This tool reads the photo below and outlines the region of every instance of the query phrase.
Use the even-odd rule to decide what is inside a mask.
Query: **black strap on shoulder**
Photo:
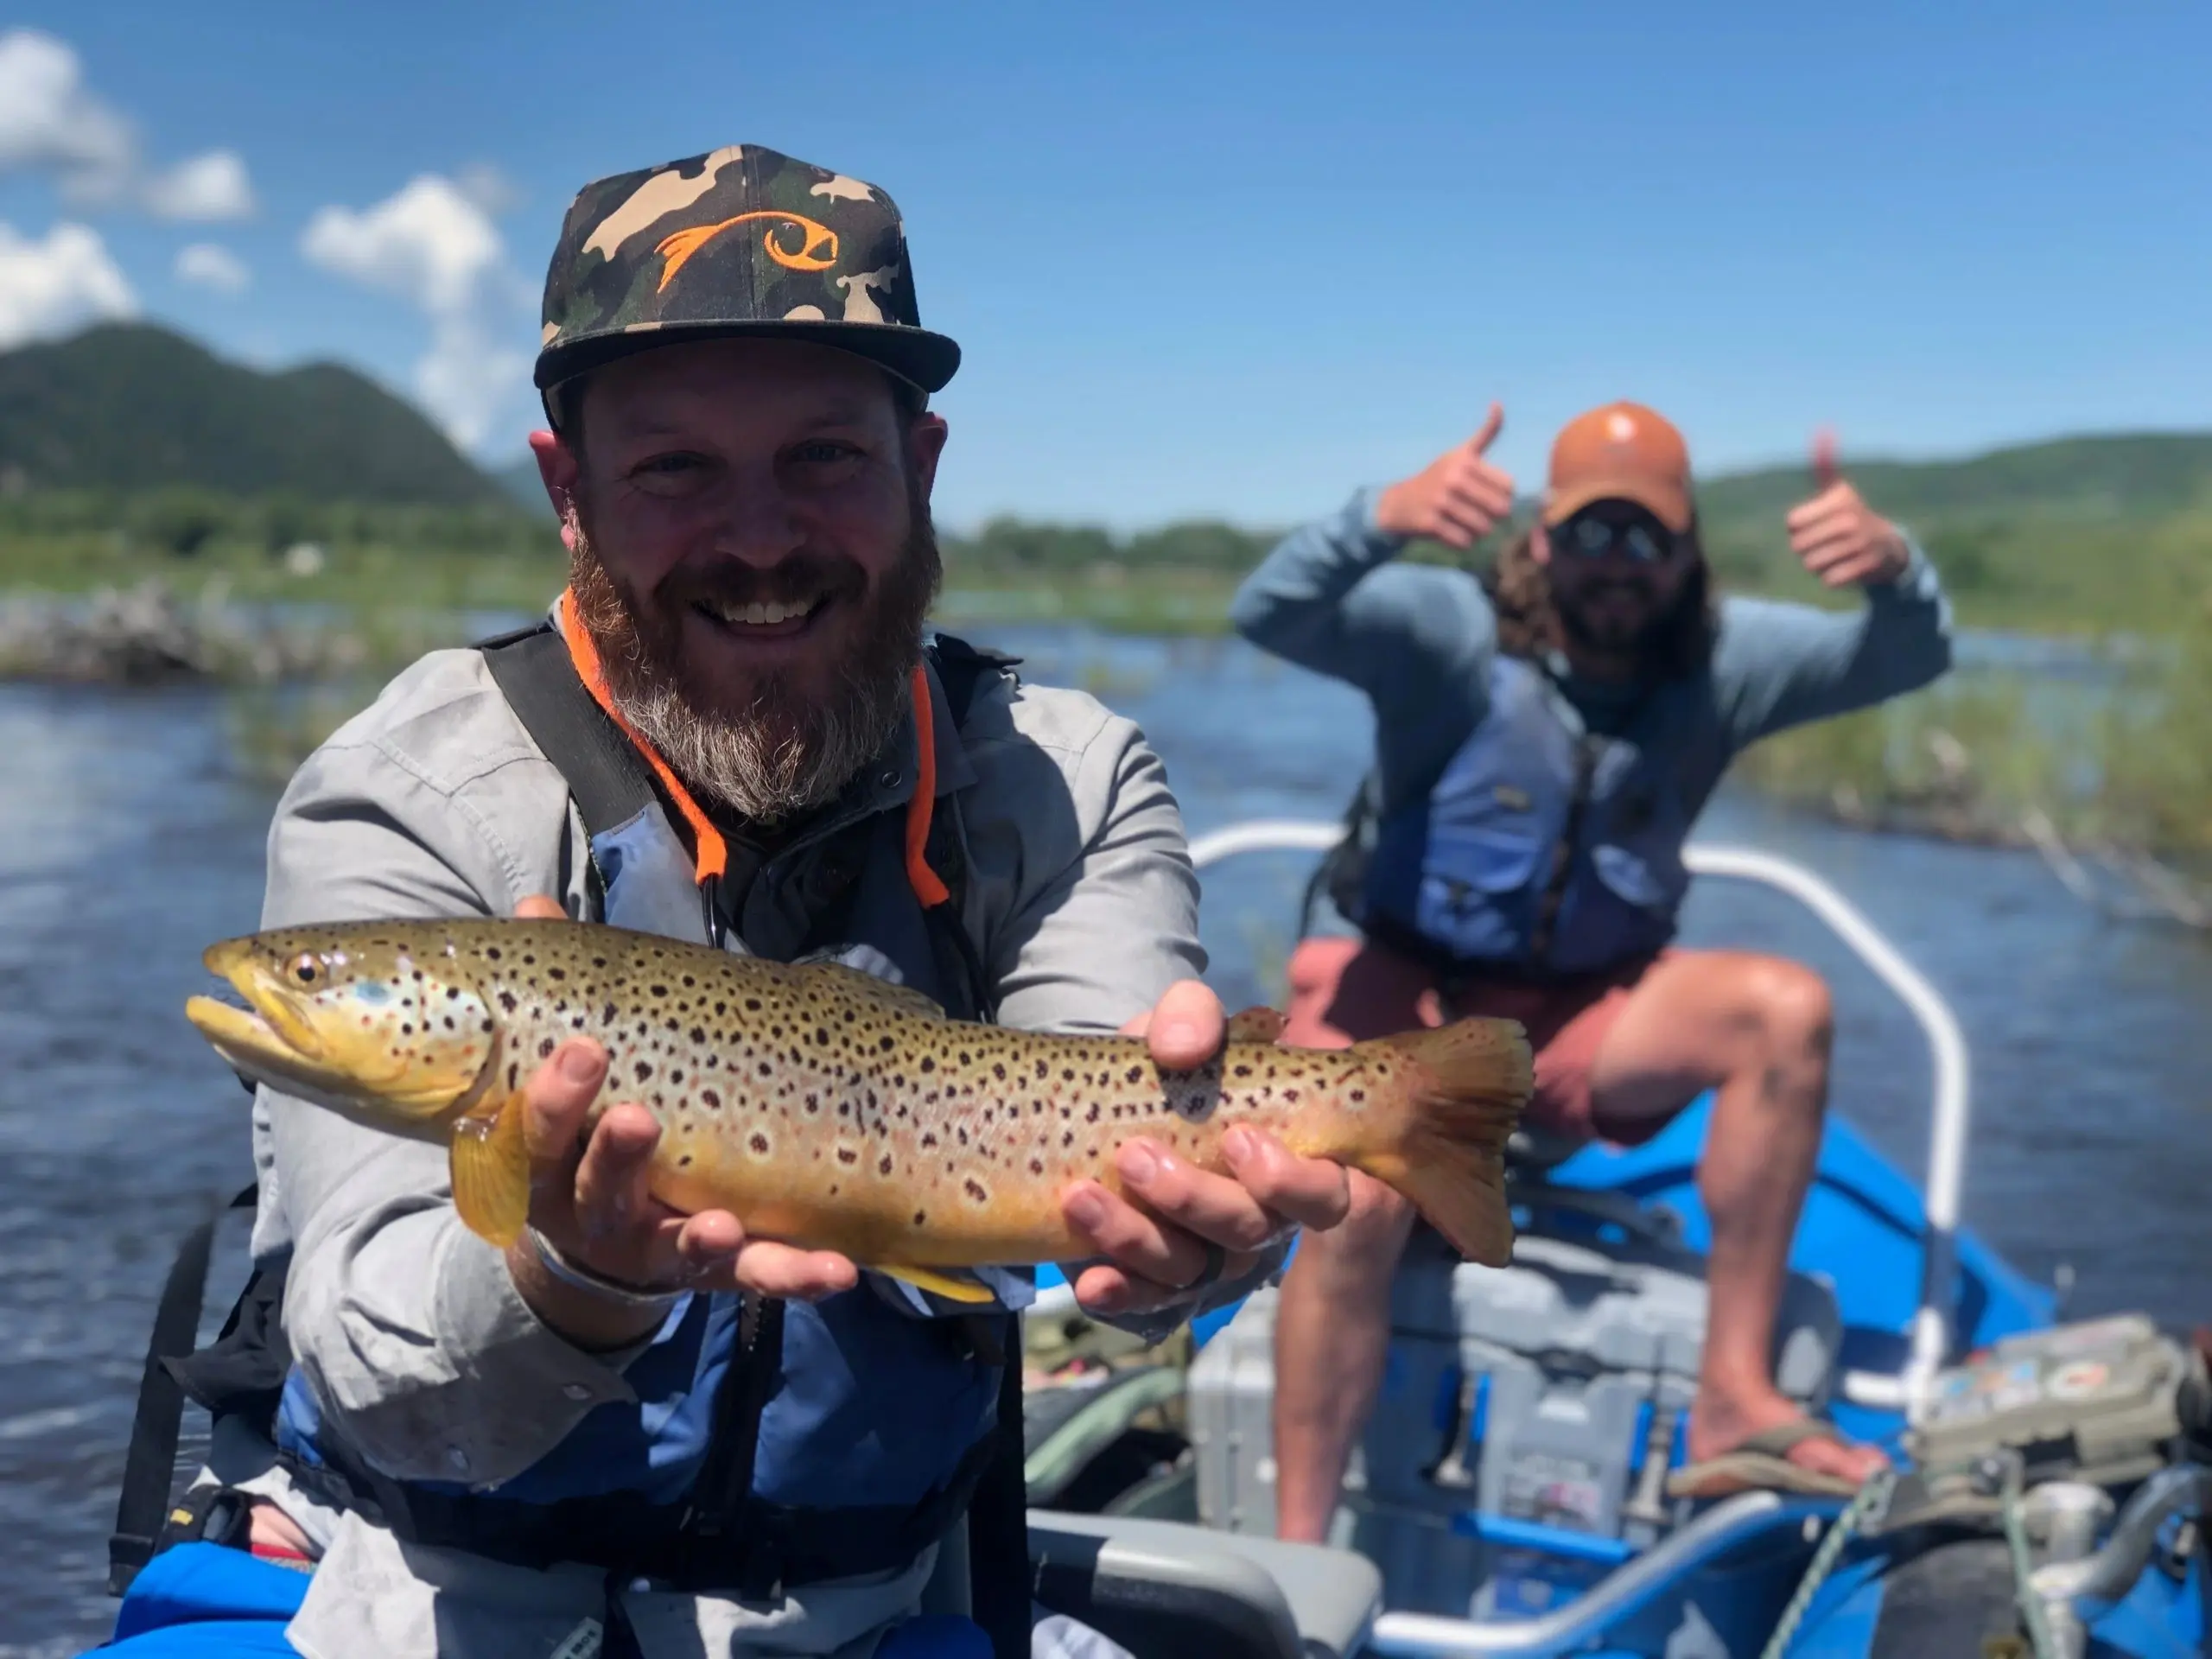
[[[1001,1343],[1001,1388],[993,1448],[968,1509],[971,1615],[990,1639],[995,1659],[1026,1659],[1032,1649],[1032,1576],[1028,1543],[1021,1319],[1010,1314]],[[1021,659],[938,632],[927,650],[957,729],[965,726],[976,693],[987,680],[1010,677]],[[977,990],[978,1018],[995,1019],[986,975],[956,913],[950,929],[963,969]],[[942,849],[932,846],[929,861],[958,899],[967,874],[954,836],[947,833]]]
[[[623,732],[597,703],[577,674],[562,636],[549,624],[483,643],[479,646],[495,683],[537,744],[562,774],[582,817],[587,834],[594,836],[626,823],[655,799],[650,770]]]
[[[995,1444],[968,1508],[971,1616],[989,1637],[995,1659],[1027,1659],[1032,1649],[1032,1569],[1027,1527],[1022,1322],[1019,1314],[1008,1315],[1003,1347]]]
[[[194,1348],[216,1229],[226,1210],[251,1206],[257,1191],[251,1185],[226,1205],[213,1211],[188,1233],[179,1249],[161,1293],[141,1382],[119,1493],[115,1529],[109,1541],[109,1594],[120,1597],[156,1552],[169,1506],[185,1393],[168,1363],[189,1356]]]

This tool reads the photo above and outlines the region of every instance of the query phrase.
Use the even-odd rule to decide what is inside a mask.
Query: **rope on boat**
[[[1894,1469],[1885,1465],[1868,1478],[1852,1502],[1829,1527],[1761,1655],[1760,1659],[1783,1659],[1813,1600],[1830,1574],[1846,1544],[1861,1524],[1885,1510],[1897,1479]],[[2039,1649],[2038,1659],[2047,1659]]]

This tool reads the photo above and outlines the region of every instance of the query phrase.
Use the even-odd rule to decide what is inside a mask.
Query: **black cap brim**
[[[615,329],[566,340],[539,353],[533,380],[541,391],[612,361],[647,350],[715,338],[777,338],[795,340],[856,355],[891,372],[931,394],[940,391],[954,377],[961,360],[960,346],[948,336],[904,325],[833,321],[766,321],[673,324],[658,327]]]

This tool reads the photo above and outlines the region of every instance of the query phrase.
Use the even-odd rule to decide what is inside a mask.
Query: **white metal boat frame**
[[[1910,1010],[1925,1034],[1933,1062],[1930,1142],[1923,1198],[1926,1227],[1920,1291],[1905,1366],[1899,1374],[1848,1371],[1841,1383],[1845,1396],[1864,1406],[1904,1410],[1910,1422],[1921,1421],[1932,1377],[1947,1358],[1952,1333],[1950,1310],[1966,1145],[1970,1121],[1970,1066],[1967,1048],[1956,1018],[1943,998],[1862,913],[1827,882],[1786,858],[1749,849],[1694,844],[1685,849],[1685,862],[1694,875],[1761,885],[1795,899],[1824,923]],[[1189,849],[1193,865],[1200,870],[1234,856],[1265,852],[1325,853],[1344,834],[1340,823],[1271,818],[1239,823],[1193,838]],[[1074,1306],[1071,1288],[1061,1284],[1040,1291],[1033,1313],[1063,1313]]]

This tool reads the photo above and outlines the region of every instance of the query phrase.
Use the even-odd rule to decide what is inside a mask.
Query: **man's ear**
[[[556,433],[547,429],[532,431],[528,441],[548,498],[562,524],[563,538],[569,551],[574,552],[576,493],[581,474],[581,461],[575,451]]]
[[[1529,550],[1532,559],[1540,567],[1548,567],[1551,560],[1552,550],[1546,525],[1539,518],[1530,528]]]
[[[949,435],[949,426],[941,416],[931,411],[915,417],[908,427],[907,440],[911,466],[922,499],[926,502],[930,498],[938,462]]]

